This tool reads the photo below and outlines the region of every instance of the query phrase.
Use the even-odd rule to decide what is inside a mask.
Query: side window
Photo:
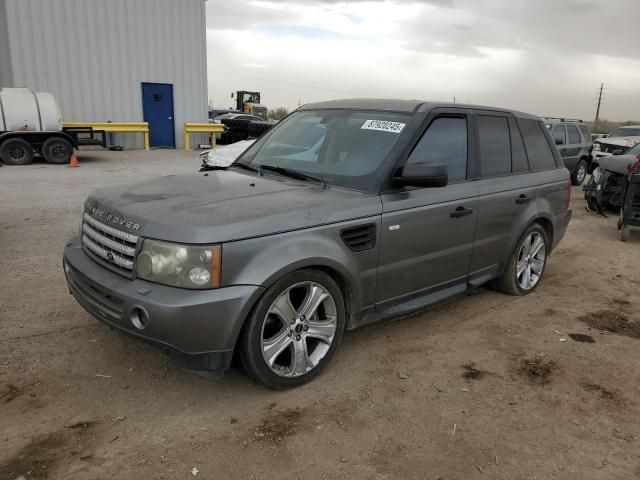
[[[408,157],[407,164],[422,163],[439,163],[447,165],[449,182],[460,181],[466,179],[467,159],[467,125],[466,118],[460,117],[440,117],[433,121]]]
[[[580,139],[580,135],[577,127],[572,125],[568,125],[566,126],[567,136],[567,144],[571,145],[575,145],[581,143]]]
[[[528,157],[531,170],[541,170],[557,168],[551,148],[542,129],[543,127],[541,123],[535,120],[527,119],[517,119],[522,134]]]
[[[518,173],[530,171],[528,160],[525,151],[525,149],[521,134],[515,121],[515,119],[511,118],[509,120],[509,127],[511,140],[512,160],[512,173]]]
[[[478,129],[480,152],[480,167],[479,176],[484,177],[501,176],[511,173],[511,153],[508,124],[507,118],[503,117],[482,115],[476,115]]]
[[[558,145],[563,145],[566,143],[565,136],[565,127],[562,125],[555,125],[552,130],[552,136],[557,146]]]

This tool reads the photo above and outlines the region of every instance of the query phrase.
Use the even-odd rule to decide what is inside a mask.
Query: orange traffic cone
[[[70,168],[75,168],[79,166],[79,163],[75,153],[73,153],[71,157],[70,162],[68,166]]]

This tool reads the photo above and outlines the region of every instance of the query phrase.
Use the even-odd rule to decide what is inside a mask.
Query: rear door
[[[400,300],[410,294],[427,295],[433,292],[445,291],[449,294],[466,289],[466,278],[473,248],[474,233],[478,209],[473,187],[468,180],[468,159],[473,151],[469,146],[472,129],[468,110],[458,109],[435,109],[425,123],[427,127],[406,160],[406,164],[417,163],[443,163],[448,166],[449,184],[441,188],[426,188],[406,187],[382,193],[383,207],[381,241],[376,299],[377,303]]]
[[[501,112],[475,111],[477,162],[477,178],[474,183],[478,194],[478,217],[473,254],[470,267],[470,283],[480,285],[498,274],[511,253],[513,246],[536,211],[535,192],[535,181],[532,177],[522,138],[516,120],[509,114]]]

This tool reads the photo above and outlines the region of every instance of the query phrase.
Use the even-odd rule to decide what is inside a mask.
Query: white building
[[[0,0],[0,87],[27,87],[33,90],[51,92],[60,104],[64,121],[93,122],[149,122],[151,147],[182,147],[183,122],[207,122],[207,89],[205,0]],[[142,137],[138,134],[117,134],[115,142],[126,147],[142,147]]]

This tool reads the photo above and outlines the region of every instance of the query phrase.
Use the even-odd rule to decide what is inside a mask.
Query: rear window
[[[539,121],[528,119],[517,119],[522,134],[528,157],[531,170],[539,170],[552,169],[557,167],[555,161],[551,148],[543,131],[543,126]]]
[[[505,117],[478,115],[477,120],[480,149],[480,171],[479,173],[481,177],[488,177],[506,175],[511,172],[511,158],[508,122]]]
[[[567,134],[567,141],[569,145],[573,145],[581,143],[580,142],[580,136],[577,127],[572,125],[568,125],[566,126]]]
[[[590,141],[591,139],[591,134],[587,125],[586,124],[582,124],[578,126],[582,134],[585,141]]]

